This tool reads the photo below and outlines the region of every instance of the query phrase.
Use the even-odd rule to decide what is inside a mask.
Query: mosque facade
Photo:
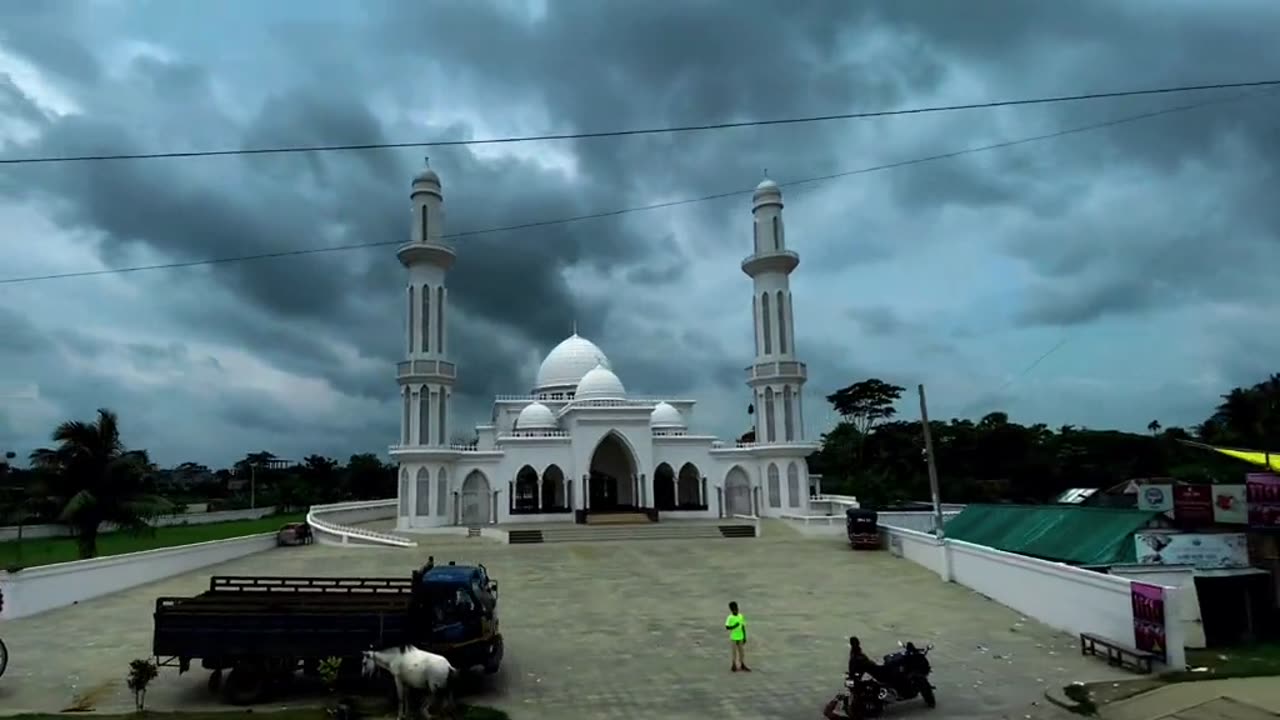
[[[657,511],[659,519],[809,514],[810,483],[805,458],[819,446],[805,437],[803,391],[808,371],[797,355],[789,278],[800,262],[796,252],[787,250],[781,189],[771,179],[761,182],[752,196],[753,247],[740,269],[753,280],[754,360],[744,371],[755,409],[755,442],[726,441],[695,431],[693,399],[631,397],[602,349],[575,332],[546,354],[529,394],[495,397],[491,422],[477,426],[474,444],[451,444],[450,408],[457,372],[448,331],[449,304],[448,275],[457,253],[444,238],[444,195],[439,175],[428,167],[413,178],[411,189],[412,228],[409,242],[399,247],[396,255],[407,271],[406,356],[396,367],[402,407],[400,439],[389,451],[399,468],[397,529],[404,531],[501,523],[571,522],[587,513]]]

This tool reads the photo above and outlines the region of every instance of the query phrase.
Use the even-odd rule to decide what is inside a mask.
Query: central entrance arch
[[[607,511],[633,508],[639,505],[636,497],[637,465],[629,446],[617,432],[611,431],[602,437],[591,457],[589,476],[589,509],[593,511]]]
[[[734,466],[727,474],[724,485],[725,502],[727,515],[753,515],[750,482],[749,475],[739,466]]]
[[[491,520],[491,495],[489,483],[485,475],[480,470],[473,470],[466,477],[461,488],[461,523],[467,527],[490,524]]]

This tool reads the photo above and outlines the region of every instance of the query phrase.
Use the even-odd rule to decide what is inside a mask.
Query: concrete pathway
[[[899,639],[932,644],[939,708],[930,712],[917,702],[894,709],[891,716],[962,720],[1042,720],[1074,717],[1043,699],[1045,687],[1128,676],[1078,654],[1073,640],[959,586],[942,583],[927,570],[883,552],[852,552],[841,539],[808,539],[776,533],[755,539],[506,545],[457,537],[430,539],[414,549],[313,546],[280,549],[0,626],[13,660],[0,683],[0,715],[61,710],[77,695],[91,695],[99,713],[133,710],[124,679],[130,659],[149,656],[155,597],[199,593],[213,574],[406,576],[431,553],[438,561],[483,562],[501,585],[500,611],[508,658],[500,674],[470,701],[505,708],[515,720],[606,718],[814,720],[841,685],[848,635],[857,634],[874,655],[891,651]],[[148,694],[149,710],[220,708],[204,686],[208,675],[195,666],[189,674],[164,669]],[[752,631],[748,654],[752,674],[729,673],[729,650],[722,626],[728,600],[740,601]],[[315,702],[315,697],[296,693],[261,709]]]
[[[1189,682],[1172,684],[1104,707],[1101,716],[1106,720],[1259,720],[1263,718],[1280,718],[1280,678],[1270,677]]]

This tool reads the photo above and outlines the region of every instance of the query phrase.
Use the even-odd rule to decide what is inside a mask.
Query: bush
[[[127,686],[134,693],[136,711],[140,712],[144,711],[146,690],[150,682],[158,676],[158,668],[153,662],[147,659],[136,659],[130,662]]]

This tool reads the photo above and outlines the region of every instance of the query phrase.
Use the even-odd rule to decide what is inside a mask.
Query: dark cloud
[[[1276,60],[1272,33],[1280,8],[1267,0],[1214,4],[992,1],[978,8],[917,0],[865,3],[690,2],[658,7],[626,0],[556,0],[539,15],[511,3],[372,1],[359,9],[247,3],[179,11],[167,2],[139,7],[50,1],[6,7],[0,47],[33,63],[79,110],[59,117],[38,107],[38,93],[0,77],[0,116],[40,131],[31,142],[3,141],[6,157],[430,140],[700,123],[1260,77]],[[873,300],[852,313],[863,335],[902,357],[851,350],[819,317],[797,317],[798,344],[811,371],[808,411],[819,414],[821,395],[869,375],[908,385],[933,362],[950,370],[1000,324],[1067,325],[1280,296],[1272,268],[1280,258],[1280,209],[1272,192],[1280,171],[1280,139],[1270,119],[1280,100],[1262,97],[1066,138],[787,190],[789,236],[805,258],[794,281],[815,283],[834,306]],[[161,403],[102,374],[78,374],[68,388],[32,366],[63,411],[83,415],[101,403],[136,409],[135,432],[166,438],[182,433],[174,452],[241,452],[254,432],[290,453],[379,448],[396,437],[394,364],[403,354],[404,275],[393,249],[408,234],[409,180],[426,151],[394,150],[0,167],[0,197],[38,207],[108,266],[195,260],[363,243],[388,243],[380,247],[180,270],[137,285],[154,300],[153,317],[119,317],[89,300],[76,309],[94,333],[68,331],[33,299],[0,301],[1,359],[69,353],[85,363],[114,352],[145,376],[214,361],[197,344],[232,347],[287,373],[323,381],[350,402],[388,408],[357,423],[302,417],[234,393],[214,400],[180,392]],[[750,250],[746,195],[656,211],[457,237],[458,260],[450,276],[452,345],[459,368],[454,425],[487,418],[492,394],[528,390],[531,361],[561,340],[575,321],[604,348],[633,392],[734,397],[750,358],[749,283],[736,264]],[[509,156],[487,148],[436,148],[428,153],[444,180],[448,232],[465,232],[584,215],[751,187],[765,168],[781,182],[1008,140],[1187,102],[1166,97],[894,119],[532,144]],[[905,319],[890,297],[858,298],[859,288],[895,261],[924,262],[927,248],[957,249],[1028,272],[997,295],[1006,306],[980,309],[949,332]],[[606,289],[595,293],[573,283],[584,276]],[[170,331],[172,342],[133,339]]]

